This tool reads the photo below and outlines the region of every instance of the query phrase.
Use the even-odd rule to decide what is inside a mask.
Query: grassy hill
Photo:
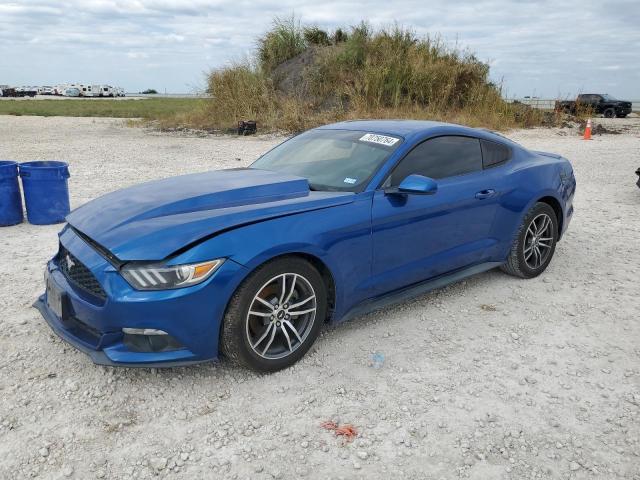
[[[238,120],[257,120],[260,129],[297,131],[332,121],[359,118],[401,118],[434,119],[498,129],[538,125],[544,120],[541,112],[516,104],[507,103],[502,99],[500,87],[489,80],[489,65],[478,60],[473,53],[448,47],[437,37],[419,37],[412,30],[396,26],[377,30],[364,23],[350,28],[328,32],[313,26],[304,26],[291,19],[276,19],[271,30],[258,39],[255,58],[212,71],[208,78],[208,91],[213,97],[195,111],[174,117],[173,122],[206,129],[224,129],[234,126]]]

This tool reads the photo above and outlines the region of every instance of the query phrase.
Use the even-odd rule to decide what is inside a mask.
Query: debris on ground
[[[358,434],[357,428],[350,424],[346,424],[340,425],[338,423],[331,421],[326,421],[321,424],[321,427],[329,431],[333,431],[336,436],[342,436],[345,443],[353,441]]]
[[[481,303],[480,308],[485,311],[489,311],[493,312],[497,311],[497,309],[495,305],[486,304],[482,304]]]
[[[383,354],[379,352],[374,352],[371,356],[370,366],[376,369],[378,369],[382,368],[384,364],[385,358],[384,354]]]

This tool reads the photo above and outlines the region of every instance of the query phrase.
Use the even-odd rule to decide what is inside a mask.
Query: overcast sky
[[[640,0],[522,1],[493,0],[431,1],[351,1],[347,2],[271,0],[114,0],[55,1],[43,0],[0,1],[0,84],[49,85],[68,82],[105,83],[122,86],[129,92],[147,88],[176,93],[190,92],[204,86],[204,72],[251,53],[257,36],[267,30],[273,16],[288,16],[293,12],[305,23],[313,23],[328,29],[356,24],[364,18],[377,27],[396,22],[421,34],[440,34],[447,43],[468,48],[491,65],[491,77],[502,83],[509,96],[535,95],[542,97],[571,96],[580,91],[602,92],[630,99],[640,99]]]

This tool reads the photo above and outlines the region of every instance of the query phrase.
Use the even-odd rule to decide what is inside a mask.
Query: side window
[[[481,145],[483,165],[484,169],[500,165],[508,161],[511,155],[511,151],[510,148],[502,144],[490,141],[482,140],[480,141]]]
[[[436,179],[440,179],[482,170],[482,156],[479,139],[459,136],[442,136],[425,141],[414,148],[396,167],[390,177],[390,186],[398,186],[408,175],[417,174]]]

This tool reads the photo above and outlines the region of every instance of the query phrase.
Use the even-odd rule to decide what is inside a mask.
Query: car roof
[[[402,137],[406,139],[414,136],[423,137],[428,134],[432,133],[438,135],[468,135],[508,144],[515,145],[512,141],[502,135],[487,129],[481,129],[443,122],[420,120],[412,120],[394,119],[392,120],[359,120],[345,121],[326,125],[316,128],[319,130],[343,130],[364,131],[381,134],[384,134]]]
[[[377,133],[384,133],[394,135],[406,136],[412,134],[422,132],[430,128],[446,126],[452,126],[454,125],[441,122],[417,120],[405,120],[399,119],[397,120],[359,120],[345,121],[322,126],[318,129],[337,129],[361,131],[369,131]]]

